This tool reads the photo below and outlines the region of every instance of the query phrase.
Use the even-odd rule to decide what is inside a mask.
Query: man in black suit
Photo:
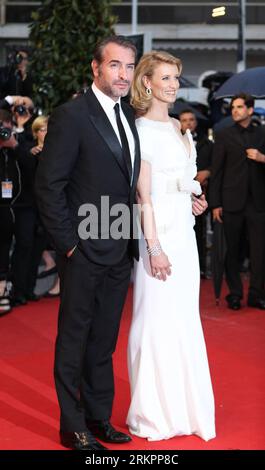
[[[227,245],[226,266],[226,278],[230,291],[227,297],[228,307],[234,310],[240,309],[243,290],[240,275],[239,257],[240,237],[245,221],[247,225],[250,249],[250,279],[247,305],[265,310],[264,274],[265,258],[265,129],[261,126],[255,126],[250,122],[254,109],[254,101],[252,97],[243,93],[233,97],[231,101],[231,111],[234,122],[233,126],[225,129],[216,135],[213,157],[210,186],[210,205],[213,209],[213,219],[224,223],[224,228]]]
[[[129,283],[133,256],[138,259],[138,241],[132,237],[133,215],[132,207],[134,203],[136,187],[140,166],[140,150],[134,115],[130,107],[119,99],[126,96],[133,78],[136,52],[134,45],[121,37],[114,36],[103,41],[96,49],[92,63],[94,81],[87,93],[57,108],[49,120],[48,130],[36,179],[36,187],[39,209],[45,226],[58,253],[58,267],[61,283],[61,298],[55,358],[55,382],[61,411],[60,428],[60,438],[63,445],[74,449],[97,450],[105,449],[94,437],[112,443],[124,443],[132,440],[129,436],[114,429],[110,423],[114,391],[112,357],[116,344],[121,315]],[[117,230],[112,230],[119,221],[120,213],[118,207],[125,207],[131,216],[128,221],[129,235],[118,239]],[[108,202],[111,215],[103,214],[102,197]],[[92,206],[97,211],[98,221],[93,210],[88,214]]]

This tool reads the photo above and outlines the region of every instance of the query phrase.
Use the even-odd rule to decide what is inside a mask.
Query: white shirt
[[[128,141],[131,159],[132,165],[132,170],[133,170],[135,155],[135,146],[134,137],[131,130],[127,120],[124,114],[120,103],[120,99],[116,102],[109,97],[100,90],[97,87],[93,81],[92,90],[99,102],[107,116],[117,136],[120,143],[121,144],[120,134],[118,129],[114,107],[117,102],[119,103],[120,107],[120,115],[121,119],[126,135]]]

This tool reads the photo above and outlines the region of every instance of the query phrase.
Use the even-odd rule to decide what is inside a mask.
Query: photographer
[[[24,96],[21,103],[19,105],[15,104],[12,108],[13,116],[16,123],[16,130],[20,144],[23,141],[28,140],[32,142],[33,140],[31,128],[31,125],[34,119],[34,105],[32,100],[28,96]]]
[[[1,95],[3,97],[7,95],[18,95],[27,96],[31,97],[33,93],[33,89],[32,80],[28,72],[28,52],[24,50],[20,50],[15,53],[15,55],[11,55],[10,61],[10,65],[5,68],[5,72],[1,75],[5,78],[2,78]]]
[[[13,107],[13,114],[16,124],[16,130],[18,142],[17,155],[17,160],[20,172],[21,190],[14,207],[15,221],[15,243],[11,263],[13,289],[12,306],[18,306],[26,304],[30,300],[39,300],[33,291],[34,285],[32,278],[31,268],[36,236],[37,218],[37,210],[35,202],[34,183],[37,164],[37,158],[29,151],[35,144],[32,133],[31,127],[34,109],[32,100],[28,97],[24,97],[23,104],[18,106]]]
[[[0,315],[7,313],[11,310],[10,298],[8,288],[9,259],[9,255],[14,231],[14,218],[13,205],[20,192],[20,173],[17,161],[16,149],[18,144],[13,131],[12,115],[8,111],[0,109],[0,218],[1,222],[0,241]]]

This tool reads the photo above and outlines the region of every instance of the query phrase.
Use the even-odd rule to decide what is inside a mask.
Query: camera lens
[[[15,62],[16,64],[20,64],[22,62],[24,58],[22,54],[18,53],[19,54],[16,54],[15,58]]]
[[[5,141],[9,140],[12,134],[12,132],[10,128],[4,127],[0,127],[0,140]]]
[[[15,107],[14,110],[16,112],[21,116],[22,116],[27,114],[27,110],[25,106],[21,105],[19,105]]]

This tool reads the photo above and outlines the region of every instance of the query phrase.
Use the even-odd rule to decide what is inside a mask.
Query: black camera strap
[[[4,176],[5,180],[8,180],[8,157],[9,159],[7,149],[3,149],[2,152],[3,150],[4,158]]]

